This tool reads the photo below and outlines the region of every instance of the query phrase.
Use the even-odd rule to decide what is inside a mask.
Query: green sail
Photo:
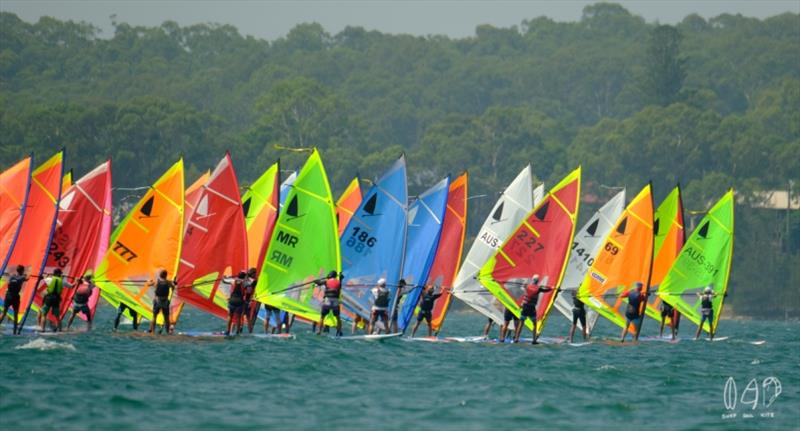
[[[256,293],[257,300],[311,321],[319,320],[323,290],[312,283],[304,286],[299,286],[325,276],[331,270],[341,271],[341,261],[335,207],[329,184],[319,153],[314,150],[297,177],[279,214],[261,270]],[[332,317],[326,323],[331,324],[335,322]]]
[[[696,324],[700,323],[700,299],[696,296],[705,287],[712,283],[716,295],[713,300],[714,325],[716,329],[727,288],[732,260],[734,232],[734,210],[733,191],[730,190],[711,208],[688,239],[681,252],[660,286],[658,296]],[[707,333],[710,329],[707,322],[703,328]]]

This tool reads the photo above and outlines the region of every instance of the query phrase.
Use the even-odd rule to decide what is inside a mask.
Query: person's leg
[[[626,322],[622,330],[620,342],[624,342],[626,334],[627,334],[629,325],[630,325],[631,320],[630,318],[626,318]]]
[[[703,315],[701,316],[701,320],[698,326],[695,337],[695,340],[699,339],[703,326],[704,323],[706,319],[706,317],[707,316]]]
[[[425,316],[425,320],[427,324],[428,330],[428,337],[432,337],[432,322],[431,315],[427,314]]]
[[[488,318],[487,322],[484,328],[483,335],[484,338],[488,338],[490,332],[494,322],[493,321],[491,318]]]
[[[76,315],[77,315],[78,311],[77,309],[73,309],[73,310],[69,319],[68,320],[67,331],[69,331]]]
[[[526,317],[521,317],[518,322],[517,320],[515,323],[515,328],[513,341],[516,342],[514,343],[519,342],[519,337],[520,339],[521,332],[526,320]]]
[[[586,323],[586,315],[585,311],[580,314],[579,319],[581,325],[582,331],[583,339],[585,342],[588,338],[588,331]]]
[[[499,337],[500,342],[504,342],[506,337],[507,332],[510,321],[506,320],[503,321],[505,322],[501,325]]]
[[[666,320],[666,316],[663,312],[661,316],[661,321],[659,333],[659,338],[662,338],[663,336],[663,331],[665,324]]]
[[[422,320],[421,316],[418,316],[417,322],[416,323],[412,331],[412,333],[411,337],[414,338],[417,330],[420,325]]]
[[[537,325],[537,320],[535,314],[534,315],[532,319],[531,319],[533,324],[532,331],[532,335],[533,341],[532,339],[532,344],[538,344]]]

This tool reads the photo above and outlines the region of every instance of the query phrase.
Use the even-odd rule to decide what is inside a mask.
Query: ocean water
[[[203,339],[174,336],[131,336],[129,327],[111,333],[112,310],[101,310],[94,332],[49,337],[0,335],[0,420],[3,429],[172,429],[396,429],[431,430],[532,429],[730,430],[800,429],[800,324],[794,322],[722,321],[717,335],[730,337],[723,341],[644,341],[622,345],[604,341],[618,336],[618,331],[605,321],[597,329],[595,342],[583,346],[554,345],[412,342],[398,338],[378,342],[337,340],[310,334],[308,325],[295,325],[296,339],[223,338]],[[474,313],[459,312],[449,315],[443,336],[478,336],[485,319]],[[223,323],[189,312],[182,321],[183,329],[220,330]],[[544,335],[552,337],[567,335],[567,320],[553,314]],[[642,336],[657,333],[657,323],[646,321]],[[695,328],[686,321],[682,335],[691,337]]]

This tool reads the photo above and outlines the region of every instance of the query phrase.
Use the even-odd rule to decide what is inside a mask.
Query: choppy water
[[[305,325],[296,325],[296,340],[243,338],[207,340],[164,336],[152,338],[110,333],[111,311],[102,311],[93,333],[44,337],[0,337],[0,421],[5,429],[236,429],[454,429],[664,429],[800,429],[800,323],[723,321],[718,335],[731,337],[720,342],[684,341],[674,344],[656,341],[620,346],[598,342],[577,348],[567,345],[509,345],[409,342],[398,338],[377,342],[335,340],[309,334]],[[454,313],[449,316],[444,336],[478,335],[485,319],[470,313]],[[181,321],[184,328],[220,329],[222,324],[196,314]],[[567,332],[566,320],[554,315],[544,335],[561,336]],[[604,324],[596,331],[599,337],[617,337],[617,330]],[[729,382],[728,410],[722,397],[729,377],[736,383],[735,397]],[[645,323],[644,335],[658,330],[653,321]],[[757,340],[767,341],[760,345],[749,344]],[[684,335],[693,330],[687,323]],[[754,406],[755,386],[759,392]]]

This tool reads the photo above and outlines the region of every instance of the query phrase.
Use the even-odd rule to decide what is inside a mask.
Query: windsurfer
[[[423,319],[426,321],[428,328],[428,337],[432,337],[432,312],[435,302],[442,294],[443,292],[435,293],[437,287],[430,285],[425,288],[419,300],[419,311],[417,317],[417,322],[412,332],[412,338],[414,337],[417,330]]]
[[[504,322],[500,329],[499,340],[501,343],[505,341],[509,328],[509,323],[513,320],[515,328],[520,327],[520,322],[518,317],[509,309],[505,307],[504,312]]]
[[[61,268],[55,268],[51,276],[45,278],[44,281],[46,285],[46,293],[43,299],[44,304],[39,315],[41,327],[41,332],[45,332],[48,312],[52,315],[56,322],[55,327],[55,331],[61,331],[60,305],[63,288],[73,288],[72,284],[64,280]]]
[[[168,334],[171,333],[170,326],[170,297],[171,291],[175,289],[175,282],[167,279],[168,270],[162,269],[156,282],[148,281],[149,286],[155,284],[155,297],[153,301],[153,315],[150,324],[149,332],[154,333],[156,323],[158,315],[162,314],[164,321],[164,328]]]
[[[367,334],[372,334],[375,328],[375,324],[380,317],[384,325],[385,332],[389,333],[390,329],[390,325],[388,316],[388,312],[390,292],[386,285],[386,280],[382,278],[378,280],[378,281],[376,286],[372,289],[372,294],[374,297],[374,301],[372,307],[370,321],[367,330]]]
[[[635,282],[632,288],[622,294],[621,298],[628,298],[628,303],[625,314],[626,318],[626,322],[621,335],[621,342],[624,342],[628,329],[631,324],[634,326],[635,332],[633,336],[634,340],[638,339],[638,334],[642,320],[641,305],[643,301],[646,302],[647,300],[646,294],[642,292],[643,286],[643,282]]]
[[[713,284],[709,284],[704,290],[703,293],[696,293],[701,302],[701,319],[696,334],[695,339],[698,339],[703,328],[704,322],[708,321],[709,325],[709,336],[712,341],[715,335],[714,321],[713,298],[718,295],[713,290]]]
[[[663,337],[663,332],[667,317],[670,319],[670,323],[672,338],[674,340],[677,334],[679,323],[680,315],[671,305],[666,302],[662,301],[661,304],[661,313],[660,337]]]
[[[76,315],[80,312],[83,313],[86,318],[87,324],[87,331],[91,331],[92,325],[92,318],[89,304],[89,300],[93,291],[96,286],[92,280],[92,274],[85,274],[79,281],[73,299],[73,308],[72,313],[68,321],[67,330],[69,331]]]
[[[235,331],[234,334],[238,334],[241,330],[242,314],[244,310],[245,280],[247,276],[246,272],[241,271],[235,279],[224,279],[223,282],[229,283],[231,286],[228,302],[228,320],[225,333],[226,336],[231,334],[231,330],[235,327]]]
[[[115,332],[117,330],[124,312],[127,310],[132,320],[133,329],[138,331],[139,323],[139,318],[138,314],[134,309],[130,307],[124,302],[120,302],[115,320],[113,328]]]
[[[10,275],[4,301],[2,315],[0,315],[0,323],[2,323],[6,316],[9,308],[13,308],[14,316],[10,318],[13,323],[13,334],[17,334],[18,330],[18,327],[20,300],[21,291],[24,284],[29,278],[25,273],[25,267],[22,265],[17,265],[16,270],[16,274]]]
[[[247,273],[247,277],[244,284],[244,309],[243,314],[247,314],[246,315],[249,334],[253,332],[255,322],[257,319],[260,303],[254,300],[253,299],[257,283],[257,273],[255,268],[250,268]]]
[[[533,276],[531,283],[527,285],[526,290],[522,297],[520,319],[518,324],[515,329],[514,342],[519,342],[520,335],[527,318],[531,320],[533,325],[532,330],[533,339],[531,344],[538,344],[537,337],[537,305],[539,293],[554,290],[546,286],[540,286],[539,281],[539,274]]]
[[[572,311],[572,324],[569,336],[569,342],[572,343],[574,338],[574,333],[576,329],[578,322],[580,322],[584,341],[588,339],[586,320],[586,311],[583,302],[579,299],[577,289],[572,291],[572,300],[573,304]]]
[[[324,319],[331,312],[336,319],[336,336],[342,336],[340,310],[341,281],[343,278],[343,274],[337,274],[337,270],[331,270],[325,279],[321,279],[316,281],[317,286],[324,286],[324,294],[318,326],[318,330],[317,334],[321,336],[324,326]]]

